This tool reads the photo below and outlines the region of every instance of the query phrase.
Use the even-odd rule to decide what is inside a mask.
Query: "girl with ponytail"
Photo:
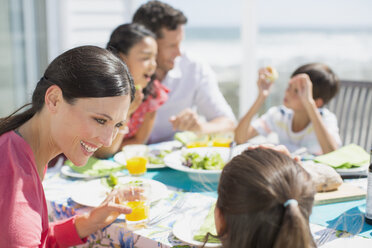
[[[135,91],[132,79],[125,64],[109,51],[93,46],[83,46],[69,50],[53,60],[36,86],[32,96],[32,102],[24,107],[28,109],[23,112],[18,113],[22,108],[7,117],[0,119],[0,210],[1,214],[0,223],[0,247],[67,247],[82,244],[87,236],[113,222],[120,213],[130,213],[131,209],[124,207],[116,202],[117,197],[131,197],[129,192],[112,192],[101,205],[85,215],[75,216],[62,222],[49,224],[46,202],[42,185],[42,181],[47,163],[56,156],[62,153],[76,165],[84,165],[92,154],[101,146],[110,146],[116,135],[126,122],[127,113]]]
[[[309,219],[314,199],[315,190],[310,176],[297,162],[287,155],[275,150],[261,147],[260,148],[248,149],[232,159],[223,169],[218,188],[218,198],[215,210],[215,219],[217,232],[223,246],[227,248],[300,248],[316,247],[310,231]],[[283,152],[289,154],[287,150]]]

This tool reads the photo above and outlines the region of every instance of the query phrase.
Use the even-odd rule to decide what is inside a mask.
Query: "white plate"
[[[229,154],[229,148],[219,147],[202,147],[196,148],[185,149],[173,152],[164,157],[164,161],[167,166],[173,169],[181,171],[188,173],[190,178],[196,181],[201,181],[218,182],[222,170],[211,170],[193,169],[183,165],[183,154],[189,153],[191,152],[195,152],[203,156],[213,153],[218,152],[221,156],[224,161],[227,162]]]
[[[184,242],[191,245],[198,246],[202,246],[204,242],[200,242],[193,239],[194,234],[196,233],[202,224],[206,215],[206,212],[204,215],[192,216],[185,216],[185,217],[178,220],[173,226],[173,233],[175,237],[176,237],[183,242]],[[206,243],[205,247],[209,248],[216,247],[220,247],[221,245],[222,244],[214,243]]]
[[[73,170],[67,165],[63,165],[61,169],[61,172],[63,175],[75,178],[84,179],[93,179],[97,178],[104,177],[110,174],[110,173],[104,175],[94,176],[89,175],[85,174],[79,173]],[[120,172],[116,172],[115,175],[120,176],[127,175],[124,173]],[[111,161],[111,162],[116,164],[115,162]]]
[[[369,164],[367,161],[366,164],[359,167],[352,168],[348,169],[337,169],[336,167],[336,171],[342,176],[359,176],[368,175],[367,173],[369,165]]]
[[[116,153],[113,158],[117,163],[124,165],[126,165],[126,160],[125,155],[123,151]],[[147,169],[155,169],[167,167],[163,164],[156,164],[148,163],[146,166]]]
[[[71,199],[77,203],[82,205],[91,207],[95,207],[99,206],[106,197],[108,192],[111,190],[105,186],[101,183],[101,179],[96,179],[94,180],[82,183],[73,190],[75,191],[71,193]],[[142,181],[151,185],[151,190],[150,201],[154,202],[167,197],[169,194],[167,187],[162,183],[154,180],[136,177],[119,177],[119,183],[127,183],[131,181]]]

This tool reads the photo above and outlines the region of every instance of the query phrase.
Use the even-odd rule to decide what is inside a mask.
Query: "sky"
[[[260,27],[295,27],[299,26],[306,27],[372,27],[372,0],[254,0],[249,0],[256,3],[258,23]],[[182,10],[189,19],[188,26],[239,26],[244,13],[243,0],[162,0]],[[138,0],[139,4],[145,0]]]

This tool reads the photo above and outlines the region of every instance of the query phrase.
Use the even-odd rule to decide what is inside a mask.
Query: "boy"
[[[271,108],[262,116],[251,123],[253,117],[262,105],[269,94],[272,84],[267,78],[270,76],[269,70],[264,68],[259,70],[259,78],[257,82],[259,93],[255,102],[248,112],[240,121],[235,131],[235,139],[237,143],[242,143],[258,135],[266,135],[272,132],[278,133],[279,143],[285,145],[292,152],[302,147],[307,148],[307,152],[318,155],[336,150],[341,144],[341,140],[338,131],[337,119],[333,113],[322,107],[334,97],[339,88],[339,79],[328,66],[320,63],[311,63],[299,67],[292,75],[285,93],[283,102],[284,106],[276,106]]]

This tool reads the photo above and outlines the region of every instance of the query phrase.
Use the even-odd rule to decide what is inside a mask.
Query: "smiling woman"
[[[130,209],[119,205],[114,202],[116,194],[130,194],[126,192],[112,192],[103,203],[88,214],[83,216],[76,216],[60,223],[49,225],[45,198],[41,182],[43,178],[47,163],[58,154],[63,153],[77,165],[84,165],[91,155],[101,146],[110,146],[120,127],[125,123],[130,103],[134,97],[134,88],[133,81],[125,64],[119,59],[107,50],[92,46],[84,46],[72,49],[64,53],[51,62],[35,88],[29,108],[25,111],[17,114],[18,110],[11,115],[0,120],[0,168],[0,193],[2,197],[0,204],[0,211],[3,216],[0,221],[0,229],[2,233],[0,240],[0,247],[19,247],[23,246],[42,247],[64,247],[76,245],[82,243],[85,237],[115,220],[120,213],[130,213]]]

